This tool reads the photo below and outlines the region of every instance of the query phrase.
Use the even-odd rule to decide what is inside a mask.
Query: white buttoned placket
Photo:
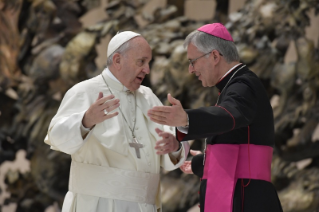
[[[148,135],[143,135],[137,123],[136,124],[134,133],[138,141],[144,145],[144,147],[140,149],[141,158],[137,160],[136,161],[138,168],[139,172],[140,171],[147,172],[151,173],[152,171],[151,154],[149,153],[150,149],[149,150],[150,146]],[[137,116],[143,118],[144,117],[142,113],[138,107],[135,112],[134,108],[135,102],[135,96],[134,98],[135,93],[126,90],[125,99],[128,103],[129,104],[123,104],[122,108],[124,108],[122,110],[130,125],[130,126],[134,126],[134,122],[138,121],[137,120]],[[131,135],[127,134],[128,138]],[[127,133],[130,133],[130,132],[127,131]],[[143,170],[139,170],[141,168]]]
[[[145,146],[142,148],[140,148],[140,152],[141,158],[137,160],[136,161],[138,167],[138,171],[151,172],[153,173],[156,170],[152,170],[152,165],[151,160],[153,155],[149,152],[151,151],[155,151],[152,147],[150,142],[148,141],[150,140],[148,130],[144,131],[146,129],[147,129],[147,126],[143,126],[144,130],[143,130],[139,128],[137,123],[133,123],[138,121],[135,119],[138,117],[144,118],[144,116],[142,112],[137,108],[136,103],[135,92],[129,91],[125,86],[122,91],[118,92],[120,93],[125,92],[125,102],[128,102],[128,104],[124,104],[119,107],[122,108],[122,112],[125,117],[126,121],[124,120],[123,119],[123,123],[127,121],[130,126],[131,129],[135,126],[134,134],[139,143],[143,144]],[[108,75],[113,79],[118,82],[119,82],[109,70],[107,70],[107,75]],[[132,137],[131,136],[132,132],[129,132],[130,133],[126,136],[128,139]],[[103,76],[102,74],[102,77],[105,83],[109,89],[110,89]],[[128,131],[130,131],[131,130],[127,128],[129,127],[124,126],[125,128],[123,129],[128,129]],[[120,101],[122,101],[122,98],[120,98]],[[143,131],[145,132],[143,134],[142,131]],[[124,131],[127,132],[127,130]]]

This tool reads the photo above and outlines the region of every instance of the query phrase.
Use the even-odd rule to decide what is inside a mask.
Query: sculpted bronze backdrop
[[[131,30],[141,33],[149,42],[153,51],[153,59],[151,63],[151,73],[142,84],[152,88],[162,101],[167,104],[166,96],[168,92],[181,101],[185,108],[195,108],[214,104],[218,94],[217,88],[203,88],[200,81],[188,73],[188,63],[185,50],[182,45],[184,39],[189,33],[205,23],[221,22],[229,29],[240,52],[241,61],[259,76],[265,85],[274,110],[276,137],[276,144],[272,167],[272,180],[276,187],[285,212],[316,212],[319,207],[319,83],[319,54],[318,41],[307,38],[305,30],[311,23],[310,14],[319,15],[319,0],[247,0],[242,8],[236,13],[228,14],[229,0],[217,0],[213,18],[205,21],[196,21],[183,16],[184,0],[168,0],[165,7],[155,8],[151,13],[147,13],[142,9],[150,0],[110,0],[105,10],[107,17],[101,21],[84,28],[79,19],[86,12],[100,6],[100,0],[0,0],[0,164],[16,159],[16,153],[21,150],[26,151],[26,158],[30,163],[30,171],[23,173],[15,168],[2,174],[6,188],[0,187],[0,197],[5,188],[12,195],[2,200],[0,208],[10,203],[16,203],[16,211],[42,212],[55,202],[60,207],[67,189],[70,161],[69,155],[50,150],[43,142],[50,121],[56,112],[66,90],[78,82],[99,74],[102,70],[96,63],[97,53],[96,48],[102,39],[115,35],[118,31]],[[162,197],[165,212],[184,212],[198,203],[199,179],[195,176],[182,174],[179,169],[169,173],[163,173]],[[288,48],[294,48],[297,56],[295,61],[289,63],[286,59]],[[192,143],[192,148],[202,150],[204,141],[197,140]]]

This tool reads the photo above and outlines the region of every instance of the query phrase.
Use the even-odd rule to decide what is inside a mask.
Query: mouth
[[[144,77],[137,76],[136,79],[140,82],[142,82],[144,78]]]

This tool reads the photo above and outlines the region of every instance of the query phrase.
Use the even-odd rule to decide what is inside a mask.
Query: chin
[[[133,88],[129,90],[134,91],[140,88],[140,85],[132,87]]]

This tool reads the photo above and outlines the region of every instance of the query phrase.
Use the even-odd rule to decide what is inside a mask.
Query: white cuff
[[[82,137],[88,133],[88,131],[89,133],[91,129],[89,128],[84,127],[82,123],[80,127]]]
[[[180,149],[174,152],[169,153],[172,154],[170,155],[176,158],[180,158],[183,147],[181,144],[181,148],[178,148]]]
[[[188,131],[189,127],[184,127],[181,126],[177,127],[177,130],[185,134],[188,134]]]

